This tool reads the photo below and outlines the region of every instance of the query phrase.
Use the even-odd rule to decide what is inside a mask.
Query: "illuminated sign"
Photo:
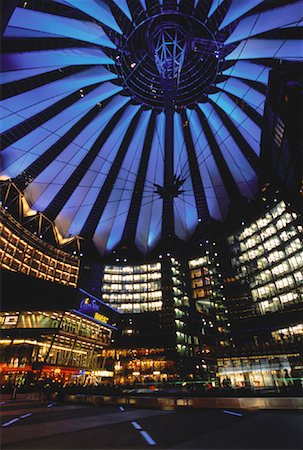
[[[94,318],[99,321],[104,323],[108,323],[109,319],[106,315],[105,317],[104,315],[97,312],[94,314]]]
[[[100,370],[98,371],[92,371],[92,375],[96,376],[107,377],[113,377],[114,373],[114,372],[106,370]]]
[[[14,316],[6,316],[4,320],[4,325],[16,325],[18,321],[18,315]]]
[[[93,312],[98,311],[99,307],[98,303],[95,300],[88,297],[87,297],[83,299],[80,304],[80,311],[88,313],[92,313]]]

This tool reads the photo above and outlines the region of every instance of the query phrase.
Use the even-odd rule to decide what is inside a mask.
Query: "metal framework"
[[[154,54],[156,65],[160,74],[161,78],[165,80],[170,79],[168,80],[176,79],[178,84],[180,79],[180,75],[184,61],[186,50],[186,40],[184,35],[177,27],[171,28],[173,27],[168,28],[164,27],[157,30],[154,36]]]

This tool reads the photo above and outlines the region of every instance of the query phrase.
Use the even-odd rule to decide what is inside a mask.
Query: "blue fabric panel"
[[[100,112],[96,118],[89,123],[69,145],[67,145],[63,152],[51,163],[48,166],[27,189],[26,192],[30,199],[34,209],[44,210],[47,205],[52,201],[54,197],[90,150],[92,146],[108,122],[117,110],[117,104],[112,107],[110,103],[104,110]],[[39,191],[39,196],[34,199],[34,193],[38,191],[36,185],[43,185],[48,183],[48,187],[44,190],[43,195]],[[50,184],[55,185],[56,189],[50,189]],[[39,205],[35,203],[38,197]]]
[[[48,84],[46,89],[44,85],[34,89],[4,100],[0,104],[1,132],[5,131],[37,113],[45,109],[71,93],[92,84],[116,78],[115,75],[103,68],[91,68],[77,74],[58,80]],[[110,90],[114,86],[109,83],[106,87]]]
[[[260,147],[261,131],[260,127],[253,122],[244,112],[228,95],[223,92],[213,94],[208,97],[213,100],[229,117],[233,122],[254,151],[259,156],[260,151]]]
[[[91,65],[114,64],[114,61],[108,57],[99,49],[87,47],[81,48],[82,47],[72,48],[49,50],[15,53],[7,53],[1,55],[1,65],[3,72],[7,71],[38,68],[43,67],[63,67],[71,65]]]
[[[208,121],[214,136],[225,160],[234,179],[237,184],[242,195],[248,197],[252,197],[253,193],[250,187],[250,183],[256,185],[257,180],[256,175],[251,167],[245,158],[234,140],[219,117],[214,109],[211,105],[203,105],[201,108],[208,118]]]
[[[213,1],[208,14],[208,17],[210,17],[223,2],[225,0],[213,0]]]
[[[264,0],[232,0],[232,2],[228,11],[226,15],[219,28],[219,30],[220,30],[246,13],[259,4]]]
[[[54,0],[60,3],[66,4],[80,10],[86,14],[94,19],[96,19],[100,22],[112,29],[116,31],[120,34],[123,34],[115,19],[110,9],[103,0]]]
[[[246,61],[239,61],[229,68],[223,71],[222,74],[234,77],[241,78],[253,81],[257,81],[267,85],[268,83],[268,79],[270,68],[262,65]]]
[[[140,2],[142,6],[142,8],[146,11],[147,10],[146,1],[147,0],[140,0]]]
[[[174,113],[174,171],[175,175],[183,177],[186,173],[185,181],[181,189],[185,191],[176,198],[174,198],[174,209],[175,231],[178,237],[182,239],[188,239],[198,222],[198,218],[196,204],[189,167],[188,158],[186,147],[183,134],[183,123],[180,114]]]
[[[80,99],[74,104],[27,135],[2,152],[2,166],[1,171],[13,178],[23,171],[62,136],[85,114],[97,103],[113,95],[118,87],[112,85],[115,91],[109,89],[108,83],[104,83],[93,91],[88,95]],[[116,96],[114,101],[118,101],[122,104],[129,101],[129,97]]]
[[[58,35],[44,32],[40,31],[36,31],[29,29],[21,28],[19,27],[7,26],[4,35],[5,38],[26,38],[26,39],[30,38],[34,39],[39,38],[58,38]]]
[[[39,75],[43,73],[50,72],[54,70],[56,70],[56,68],[52,67],[48,68],[44,67],[45,68],[40,68],[34,69],[10,71],[6,72],[2,72],[0,78],[0,84],[3,84],[12,82],[27,78],[32,77]]]
[[[18,37],[22,37],[22,31],[36,33],[34,32],[44,33],[44,37],[56,37],[60,36],[79,40],[92,43],[97,45],[101,45],[112,48],[116,48],[112,41],[107,36],[101,27],[92,22],[81,21],[64,17],[23,8],[16,8],[9,22],[9,26],[4,35],[5,37],[10,36],[14,36],[13,30],[18,31]],[[23,36],[30,37],[30,33]]]
[[[124,13],[129,19],[131,21],[132,21],[132,17],[126,0],[113,0],[113,1]]]
[[[286,26],[290,24],[299,24],[302,19],[303,1],[301,0],[294,3],[266,11],[260,14],[255,14],[245,18],[241,21],[233,32],[224,43],[229,44],[235,42],[278,28]]]
[[[242,99],[250,105],[257,111],[263,116],[263,111],[265,99],[265,96],[258,91],[252,88],[245,83],[237,79],[233,78],[229,78],[229,79],[221,83],[217,84],[217,87],[238,97]]]
[[[101,254],[111,251],[120,240],[122,236],[135,184],[137,171],[139,166],[147,128],[151,113],[151,110],[141,113],[138,124],[134,133],[123,162],[117,178],[115,182],[106,207],[102,215],[93,239],[97,247]]]
[[[68,230],[63,230],[66,235],[70,234],[75,235],[79,234],[92,208],[100,190],[101,189],[112,164],[115,158],[123,139],[132,119],[141,106],[129,105],[119,122],[115,127],[109,137],[100,150],[98,155],[65,206],[60,213],[60,217],[64,216],[68,222],[71,220]],[[78,195],[82,195],[83,201],[80,203]]]
[[[162,111],[156,118],[156,122],[152,142],[150,156],[148,164],[141,206],[138,221],[135,240],[137,246],[143,253],[147,253],[160,239],[162,227],[162,217],[163,201],[155,191],[154,183],[163,186],[164,180],[164,156],[165,128],[165,115]]]
[[[220,203],[222,199],[217,197],[216,189],[217,185],[223,185],[223,183],[217,167],[213,159],[210,147],[206,138],[196,111],[191,111],[187,110],[187,114],[189,121],[190,129],[196,156],[199,166],[200,173],[209,212],[212,217],[218,220],[222,220],[223,218]],[[226,192],[224,197],[228,199]],[[211,160],[211,165],[207,165]]]
[[[297,39],[288,40],[274,39],[249,39],[241,42],[230,54],[226,56],[225,60],[250,59],[269,58],[273,58],[286,60],[301,61],[303,58],[303,50],[302,41]]]

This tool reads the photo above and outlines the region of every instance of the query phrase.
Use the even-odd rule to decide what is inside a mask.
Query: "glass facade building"
[[[113,365],[107,361],[107,349],[111,346],[112,334],[116,329],[112,324],[115,312],[99,300],[83,291],[58,287],[54,289],[48,286],[50,297],[45,296],[43,309],[38,311],[36,297],[34,293],[27,294],[27,310],[13,309],[14,305],[21,304],[16,297],[15,292],[7,293],[0,315],[0,343],[1,351],[0,368],[1,382],[4,386],[14,380],[20,387],[24,385],[29,390],[29,382],[36,384],[45,380],[54,379],[63,384],[76,384],[89,382],[93,384],[101,381],[102,377],[113,377]],[[38,285],[33,281],[29,282],[24,278],[12,275],[9,276],[24,289],[30,286],[34,286],[38,294],[46,288],[44,284]],[[10,302],[6,301],[11,295]],[[72,302],[75,307],[71,307]]]
[[[178,380],[181,372],[184,376],[189,373],[193,378],[194,366],[194,350],[198,345],[197,333],[193,326],[193,311],[187,289],[185,270],[178,259],[169,254],[164,254],[159,256],[158,262],[138,265],[105,265],[102,280],[102,299],[121,313],[117,325],[120,331],[116,336],[114,346],[116,350],[117,368],[116,376],[117,382],[145,381]]]
[[[242,230],[239,234],[231,236],[228,239],[233,255],[232,263],[239,277],[248,282],[257,313],[262,315],[271,312],[282,310],[297,303],[301,303],[303,299],[303,262],[302,235],[303,229],[301,219],[284,201],[280,201],[277,205],[269,210],[260,218]]]
[[[111,338],[111,328],[81,315],[75,311],[61,313],[55,311],[51,312],[33,311],[31,312],[13,312],[1,313],[0,317],[2,333],[11,334],[12,338],[1,339],[0,344],[2,348],[2,362],[10,363],[16,367],[26,366],[42,362],[47,365],[74,367],[88,370],[101,368],[103,360],[102,349],[109,346]],[[37,338],[24,337],[30,331],[42,334]],[[18,331],[23,333],[21,339],[17,337]]]
[[[17,272],[40,279],[61,284],[69,287],[76,288],[79,280],[80,264],[80,252],[77,248],[78,238],[63,239],[54,223],[38,211],[31,210],[22,193],[12,181],[0,181],[0,268]]]
[[[303,373],[303,343],[302,324],[303,286],[302,217],[293,205],[283,200],[276,194],[269,203],[264,189],[264,213],[250,223],[243,225],[239,231],[227,238],[234,274],[234,281],[242,286],[242,296],[245,300],[246,313],[239,313],[240,305],[231,320],[235,342],[228,353],[218,358],[218,371],[222,382],[229,383],[235,387],[255,387],[274,386],[280,388],[300,383]]]
[[[147,264],[133,266],[105,266],[102,281],[102,299],[111,305],[122,313],[138,313],[148,311],[158,311],[162,309],[162,282],[161,263]]]
[[[209,249],[204,249],[203,256],[188,261],[189,274],[191,285],[190,289],[192,301],[199,316],[199,345],[196,350],[197,359],[196,363],[197,375],[204,380],[213,382],[216,385],[217,363],[217,356],[219,349],[230,346],[230,323],[228,319],[228,311],[223,299],[223,283],[216,241],[205,246]]]
[[[0,267],[18,272],[38,278],[76,288],[78,283],[80,264],[79,258],[61,250],[43,241],[33,234],[28,231],[17,221],[2,208],[0,208]]]

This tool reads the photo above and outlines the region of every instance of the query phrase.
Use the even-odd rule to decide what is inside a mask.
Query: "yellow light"
[[[94,318],[99,321],[106,323],[108,323],[109,319],[108,317],[101,314],[97,312],[94,314]]]
[[[97,371],[92,371],[92,375],[104,377],[113,377],[114,373],[114,372],[106,370],[101,370]]]

